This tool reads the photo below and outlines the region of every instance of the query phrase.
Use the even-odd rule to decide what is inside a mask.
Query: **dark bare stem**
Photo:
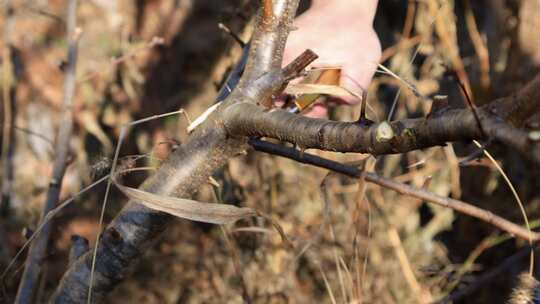
[[[475,105],[466,89],[465,85],[460,81],[459,76],[458,78],[456,73],[456,80],[462,92],[465,97],[467,104],[472,112],[474,116],[481,133],[485,134],[484,130],[479,117],[476,109],[476,105]]]
[[[426,190],[420,189],[379,176],[373,173],[366,173],[366,179],[367,181],[395,191],[401,194],[417,198],[429,202],[445,207],[450,208],[461,213],[474,217],[494,226],[518,238],[529,241],[530,240],[536,241],[540,240],[540,234],[533,232],[531,233],[526,229],[488,211],[482,209],[462,201],[437,195]]]
[[[474,217],[492,225],[512,235],[525,240],[529,240],[530,233],[524,228],[492,213],[465,202],[435,194],[423,189],[419,189],[406,184],[400,183],[388,178],[383,177],[371,172],[364,172],[356,167],[343,164],[294,149],[258,140],[250,140],[250,143],[256,150],[292,159],[296,161],[324,168],[356,178],[360,178],[363,174],[366,181],[376,184],[404,195],[413,197],[445,207],[449,208],[461,213]],[[540,234],[533,232],[531,237],[534,242],[540,240]]]
[[[504,118],[504,120],[510,122],[510,124],[516,127],[522,127],[526,122],[529,117],[540,111],[540,75],[538,75],[526,85],[516,93],[508,97],[497,100],[487,105],[488,108],[497,115]]]
[[[236,43],[242,48],[243,48],[247,45],[246,44],[239,36],[223,23],[218,23],[218,28],[225,32],[226,33],[231,36]]]
[[[67,164],[69,151],[69,144],[71,137],[73,125],[73,116],[72,107],[75,91],[77,58],[79,34],[76,28],[76,18],[77,0],[71,0],[68,5],[67,16],[68,23],[67,32],[67,39],[69,42],[67,60],[67,64],[64,82],[64,89],[63,110],[58,137],[56,156],[53,167],[53,172],[47,195],[47,199],[45,203],[42,215],[42,222],[47,213],[54,209],[59,199],[62,181]],[[51,224],[49,223],[44,226],[42,231],[30,247],[26,261],[25,269],[19,286],[15,303],[32,303],[34,294],[38,285],[38,280],[41,270],[49,239],[51,228]]]
[[[11,163],[12,144],[11,140],[12,134],[13,112],[13,101],[11,97],[13,81],[13,71],[11,61],[11,34],[14,21],[14,15],[10,0],[6,0],[4,4],[4,31],[3,35],[4,45],[2,52],[2,76],[3,80],[2,87],[2,97],[4,117],[3,118],[2,141],[1,161],[2,165],[2,178],[0,204],[0,212],[5,213],[9,208],[9,203],[11,194],[12,174],[12,161]]]

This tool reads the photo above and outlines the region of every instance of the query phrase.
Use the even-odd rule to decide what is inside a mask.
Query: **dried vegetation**
[[[253,219],[222,227],[176,219],[160,242],[148,252],[133,274],[110,294],[106,302],[167,303],[236,303],[248,299],[256,303],[399,303],[430,302],[445,299],[489,303],[508,297],[519,273],[528,268],[527,242],[510,238],[492,226],[442,207],[435,206],[359,180],[355,180],[289,160],[252,152],[237,158],[215,176],[220,188],[205,185],[196,197],[199,201],[228,203],[263,211],[278,221],[296,247],[290,248],[271,227]],[[213,103],[217,89],[242,52],[232,39],[216,26],[221,21],[246,40],[252,29],[250,20],[258,4],[254,1],[164,1],[81,1],[78,11],[78,24],[83,31],[79,48],[77,92],[73,108],[75,127],[67,171],[61,189],[63,201],[106,172],[122,124],[136,119],[183,108],[195,118]],[[382,70],[370,84],[368,117],[378,122],[392,113],[393,119],[426,116],[432,106],[424,97],[447,94],[452,102],[463,100],[457,81],[462,83],[477,105],[514,92],[538,72],[540,33],[535,25],[540,19],[540,5],[536,0],[512,1],[381,1],[375,23],[384,49],[382,63],[400,79]],[[52,171],[53,147],[61,113],[63,73],[61,67],[66,49],[64,17],[66,1],[20,1],[13,1],[15,20],[8,32],[5,16],[0,30],[8,33],[0,48],[10,41],[12,73],[2,75],[3,87],[8,76],[15,80],[12,98],[15,104],[11,155],[12,183],[8,190],[10,210],[2,215],[0,226],[0,269],[4,268],[25,240],[22,229],[36,227]],[[442,195],[464,200],[518,223],[524,222],[510,189],[492,163],[488,159],[468,160],[468,156],[479,151],[473,144],[463,143],[374,158],[364,154],[316,153],[338,161],[360,163],[368,170]],[[39,302],[49,297],[66,267],[73,233],[95,242],[100,203],[105,187],[98,187],[91,193],[80,197],[56,218],[38,294]],[[137,165],[156,165],[187,138],[185,117],[157,120],[132,129],[121,151],[121,155],[151,154]],[[516,153],[511,147],[493,143],[488,146],[518,189],[533,227],[540,225],[540,167]],[[0,299],[12,302],[23,267],[21,263],[6,279]],[[334,119],[349,121],[356,119],[360,109],[341,107],[331,111]],[[125,184],[136,185],[143,180],[135,174],[124,177]],[[112,203],[106,212],[106,220],[114,216],[121,206]],[[525,124],[531,130],[540,128],[538,114]],[[123,197],[118,190],[112,196]]]

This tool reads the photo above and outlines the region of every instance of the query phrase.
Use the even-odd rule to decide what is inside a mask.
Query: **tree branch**
[[[444,145],[448,142],[466,142],[476,139],[483,139],[487,136],[512,146],[529,158],[540,164],[540,143],[530,138],[527,133],[510,126],[505,120],[511,122],[519,118],[519,126],[529,117],[539,110],[540,90],[540,77],[537,77],[516,95],[501,99],[476,110],[484,132],[479,127],[474,113],[468,109],[444,109],[426,118],[408,119],[389,122],[385,121],[367,126],[354,122],[342,122],[311,118],[293,114],[284,110],[276,109],[269,111],[256,105],[243,103],[232,105],[225,110],[223,118],[226,129],[231,136],[269,137],[296,144],[304,149],[313,148],[332,151],[369,153],[375,155],[401,153],[424,148]],[[528,112],[515,107],[514,104],[520,104],[527,108]]]
[[[52,176],[47,194],[47,199],[44,205],[41,221],[44,221],[47,213],[55,207],[59,200],[61,186],[68,160],[71,136],[73,127],[73,116],[72,105],[75,92],[78,43],[80,34],[77,30],[76,25],[76,20],[77,0],[72,0],[68,2],[67,17],[67,39],[68,43],[67,64],[65,72],[64,87],[63,110],[62,117],[60,123]],[[38,281],[52,228],[51,223],[47,223],[43,227],[41,232],[31,245],[28,253],[22,278],[20,282],[16,298],[15,303],[32,303],[34,294],[37,289]]]
[[[531,234],[524,228],[492,213],[465,202],[435,194],[423,189],[419,189],[409,185],[397,182],[370,172],[364,172],[356,167],[343,164],[294,149],[259,140],[250,140],[249,144],[259,151],[288,158],[300,162],[320,167],[344,174],[354,178],[360,178],[363,174],[366,181],[370,182],[403,194],[455,210],[461,213],[474,217],[492,225],[517,237],[527,241],[531,240],[536,241],[540,240],[540,234],[535,232]]]
[[[503,118],[515,127],[522,127],[528,118],[540,111],[540,75],[538,75],[520,90],[511,96],[499,99],[487,105],[487,108],[495,114]]]
[[[297,9],[299,1],[273,0],[263,0],[263,6],[257,16],[256,25],[254,33],[250,43],[250,51],[245,71],[238,88],[242,89],[248,86],[253,82],[264,74],[270,72],[276,72],[281,70],[281,63],[286,40],[292,26],[293,19]],[[272,14],[274,18],[270,18]]]
[[[299,0],[263,0],[267,8],[259,10],[254,34],[251,41],[245,70],[237,86],[193,133],[189,141],[174,152],[155,174],[147,179],[139,188],[156,194],[186,198],[192,197],[202,184],[206,183],[213,172],[225,165],[228,160],[247,149],[247,136],[269,136],[296,143],[303,147],[315,147],[323,149],[343,151],[363,151],[375,154],[404,152],[436,145],[443,145],[447,141],[479,139],[482,135],[472,114],[467,110],[450,110],[426,119],[411,119],[392,123],[384,122],[367,127],[357,124],[305,118],[278,110],[269,110],[256,104],[266,105],[281,90],[288,79],[281,69],[282,54]],[[146,250],[152,247],[174,217],[151,210],[131,200],[107,227],[97,249],[92,301],[100,301],[111,290],[126,277]],[[92,254],[86,253],[74,262],[66,272],[51,300],[55,302],[81,303],[87,300],[90,269],[92,264]],[[496,123],[499,116],[481,108],[478,113],[484,127]],[[270,17],[268,4],[272,4],[272,19]],[[520,112],[511,110],[518,117]],[[540,91],[539,87],[535,85],[534,90]]]
[[[192,197],[202,184],[206,183],[213,172],[223,166],[232,157],[247,149],[247,138],[231,138],[224,129],[220,117],[224,108],[239,102],[257,102],[278,93],[285,81],[280,68],[285,41],[299,0],[273,0],[273,19],[271,24],[262,24],[261,12],[258,13],[257,24],[250,48],[246,69],[237,87],[194,132],[188,142],[175,151],[156,173],[147,179],[140,188],[151,193],[186,198]],[[107,227],[97,249],[92,301],[99,301],[127,276],[147,249],[151,248],[174,217],[169,215],[151,210],[131,200]],[[87,301],[89,279],[92,262],[92,255],[90,250],[74,262],[64,275],[50,301],[58,303],[82,303]]]

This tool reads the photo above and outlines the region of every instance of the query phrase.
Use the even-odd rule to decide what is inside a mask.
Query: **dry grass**
[[[255,303],[425,303],[440,299],[474,280],[481,271],[492,269],[527,244],[507,238],[489,226],[438,206],[433,206],[357,180],[353,180],[281,158],[251,152],[236,159],[214,177],[221,187],[203,186],[196,200],[216,203],[227,202],[269,213],[282,227],[295,248],[288,247],[269,222],[262,219],[244,220],[225,228],[179,220],[169,228],[164,238],[147,255],[131,276],[113,291],[107,302],[168,303],[238,303],[248,298]],[[224,72],[238,57],[239,51],[229,37],[217,28],[222,21],[235,32],[242,33],[254,1],[178,1],[151,1],[138,9],[134,1],[82,1],[78,21],[83,31],[78,69],[79,80],[75,109],[77,129],[71,144],[72,160],[62,186],[62,198],[67,198],[92,182],[92,167],[105,156],[110,158],[123,123],[182,108],[194,118],[211,105]],[[448,95],[453,106],[463,106],[456,82],[446,76],[444,64],[454,66],[478,104],[516,89],[538,64],[530,56],[518,61],[508,55],[520,53],[509,28],[484,26],[499,17],[520,21],[517,9],[508,6],[492,16],[476,6],[453,6],[451,1],[382,1],[375,24],[385,50],[382,64],[404,81],[385,74],[377,75],[370,86],[368,118],[386,118],[395,100],[394,119],[428,114],[431,102],[417,96]],[[46,14],[61,17],[66,1],[50,1],[47,7],[14,0],[17,21],[10,38],[17,49],[14,62],[22,65],[17,83],[15,125],[53,140],[60,111],[62,72],[58,69],[65,47],[62,23]],[[460,167],[460,161],[477,148],[467,143],[372,159],[366,155],[311,151],[342,162],[359,162],[382,175],[443,195],[465,199],[515,222],[522,222],[520,209],[511,203],[514,197],[492,163],[481,161]],[[0,254],[1,270],[24,241],[20,233],[23,227],[35,227],[51,171],[50,144],[28,132],[15,131],[13,165],[15,169],[11,216],[0,221],[0,247],[8,248],[6,255]],[[99,208],[104,186],[79,198],[58,216],[47,261],[48,268],[41,295],[45,300],[66,268],[69,235],[76,233],[94,241],[98,228]],[[175,143],[187,139],[185,119],[168,118],[132,129],[120,154],[152,154],[163,159]],[[534,228],[540,215],[539,169],[501,145],[489,147],[513,182]],[[514,278],[508,275],[483,283],[472,297],[480,303],[508,297]],[[355,120],[361,109],[341,107],[332,111],[334,119]],[[118,211],[125,198],[114,190],[112,203],[104,216],[107,222]],[[12,298],[20,274],[15,271],[1,297]],[[164,46],[148,45],[154,37],[164,37]],[[135,186],[142,178],[131,175],[124,182]],[[527,258],[514,266],[516,271],[527,269]],[[156,164],[150,160],[140,166]]]

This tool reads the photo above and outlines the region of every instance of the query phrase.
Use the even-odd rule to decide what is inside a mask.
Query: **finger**
[[[320,102],[316,103],[303,113],[302,114],[308,117],[315,118],[327,118],[328,116],[328,109],[326,105]]]
[[[365,49],[369,50],[368,52],[358,53],[358,57],[353,60],[348,61],[344,67],[341,76],[340,85],[359,96],[361,96],[367,89],[373,77],[378,65],[378,63],[381,57],[381,48],[380,43],[377,37],[374,36],[365,43],[366,45]],[[346,97],[342,99],[349,104],[356,104],[361,100],[357,97]]]

